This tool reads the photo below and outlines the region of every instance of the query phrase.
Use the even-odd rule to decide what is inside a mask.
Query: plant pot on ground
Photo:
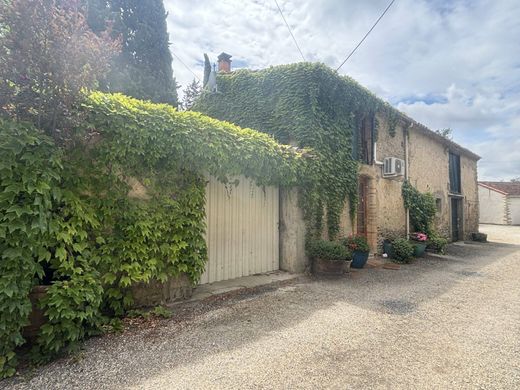
[[[313,240],[307,244],[307,254],[313,259],[312,266],[313,273],[321,275],[334,275],[339,276],[348,271],[350,267],[352,257],[350,252],[340,243],[323,240]]]
[[[350,236],[342,240],[343,245],[352,253],[352,260],[351,267],[354,268],[360,269],[364,267],[368,259],[369,255],[369,246],[367,240],[364,236]]]
[[[414,251],[413,256],[415,257],[419,257],[423,256],[426,249],[427,245],[428,236],[424,233],[420,232],[415,232],[410,235],[410,238],[412,243],[414,247]]]

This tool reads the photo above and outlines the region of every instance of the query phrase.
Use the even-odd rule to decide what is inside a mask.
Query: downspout
[[[409,130],[412,126],[413,128],[413,123],[411,123],[408,128],[404,129],[405,147],[405,180],[408,181],[409,179],[409,158],[408,154],[409,150]],[[406,210],[406,237],[409,238],[410,234],[410,215],[408,207]]]

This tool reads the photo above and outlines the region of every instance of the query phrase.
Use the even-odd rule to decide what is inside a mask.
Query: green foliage
[[[183,273],[196,283],[204,269],[207,255],[204,236],[205,174],[212,174],[225,183],[231,176],[246,175],[261,185],[292,185],[301,180],[300,175],[311,169],[312,160],[288,146],[279,145],[270,136],[215,120],[193,112],[179,113],[170,106],[138,101],[124,96],[95,93],[86,98],[83,106],[85,143],[80,146],[61,150],[52,140],[31,126],[0,119],[0,348],[0,377],[13,375],[16,363],[15,348],[24,342],[19,330],[26,324],[31,305],[28,296],[32,287],[50,279],[50,286],[41,304],[49,321],[42,328],[33,351],[36,361],[43,361],[61,352],[73,349],[76,342],[104,327],[103,313],[122,314],[132,305],[131,286],[135,283],[166,279]],[[139,197],[129,197],[134,182],[142,182],[146,191]]]
[[[354,251],[365,252],[369,252],[370,250],[366,237],[362,236],[350,236],[348,237],[343,239],[342,242],[345,247],[352,252]]]
[[[22,326],[26,325],[31,306],[28,295],[38,276],[42,277],[43,271],[41,262],[50,260],[52,255],[48,250],[50,232],[53,228],[52,206],[60,199],[59,181],[61,169],[60,156],[55,150],[51,140],[27,124],[17,124],[0,119],[1,134],[0,139],[0,303],[0,378],[14,374],[16,359],[12,350],[24,342],[20,332]]]
[[[414,250],[414,246],[411,242],[403,238],[399,238],[391,242],[393,251],[392,258],[397,262],[404,263],[408,263],[413,257]]]
[[[351,253],[347,250],[345,246],[338,242],[334,242],[325,240],[318,239],[316,240],[311,240],[307,242],[306,247],[307,253],[309,257],[314,258],[318,258],[330,260],[341,261],[351,260]]]
[[[410,220],[413,230],[420,232],[424,232],[430,235],[433,230],[433,222],[436,212],[436,208],[435,199],[431,193],[421,193],[416,189],[407,181],[404,181],[402,188],[402,193],[405,208],[409,209],[410,216]]]
[[[446,238],[439,236],[439,234],[435,232],[431,232],[429,236],[428,244],[428,248],[432,249],[436,252],[442,254],[444,254],[446,248],[448,244],[448,240]]]
[[[118,49],[118,45],[106,34],[96,35],[89,28],[83,16],[70,2],[53,0],[13,0],[0,2],[0,24],[4,29],[0,34],[0,114],[12,118],[31,121],[56,139],[69,140],[71,127],[80,119],[75,117],[73,109],[83,97],[82,90],[96,88],[99,79],[107,72],[110,58]]]
[[[197,99],[201,94],[202,90],[200,83],[194,78],[193,81],[183,90],[184,96],[183,101],[181,105],[183,110],[191,110],[194,104]]]
[[[107,79],[107,90],[113,92],[121,92],[139,99],[150,100],[159,103],[166,103],[177,106],[177,83],[173,77],[172,64],[172,57],[169,46],[169,37],[166,20],[167,14],[164,7],[163,0],[109,0],[110,7],[114,19],[112,35],[122,40],[122,51],[112,64],[111,71]]]
[[[145,319],[148,319],[152,317],[155,317],[167,319],[172,317],[172,311],[168,308],[164,306],[156,306],[151,310],[133,309],[128,311],[127,317],[134,318],[141,317]]]
[[[351,202],[351,217],[354,217],[357,199],[358,162],[352,157],[354,138],[362,118],[380,111],[391,112],[390,107],[352,79],[339,75],[331,69],[321,64],[300,63],[273,67],[259,71],[240,70],[218,76],[218,93],[204,92],[192,109],[219,119],[230,121],[240,126],[247,126],[272,135],[280,142],[306,148],[312,148],[317,168],[315,174],[308,174],[301,187],[301,205],[310,235],[315,238],[320,237],[325,214],[329,238],[334,239],[338,234],[340,216],[347,199]]]

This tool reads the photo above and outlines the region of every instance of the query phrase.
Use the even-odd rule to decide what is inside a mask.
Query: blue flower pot
[[[419,257],[423,256],[426,249],[427,245],[422,243],[416,243],[418,242],[414,243],[414,255],[415,257]]]
[[[367,261],[369,256],[369,252],[367,252],[353,251],[352,256],[353,256],[352,260],[351,267],[354,268],[360,269],[364,267]]]

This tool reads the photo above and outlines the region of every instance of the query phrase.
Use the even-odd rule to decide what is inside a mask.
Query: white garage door
[[[201,284],[224,280],[271,271],[279,270],[279,192],[277,187],[260,188],[244,177],[239,177],[239,186],[230,185],[226,186],[211,178],[206,188],[206,239],[208,250],[208,261],[205,272],[201,278]]]

